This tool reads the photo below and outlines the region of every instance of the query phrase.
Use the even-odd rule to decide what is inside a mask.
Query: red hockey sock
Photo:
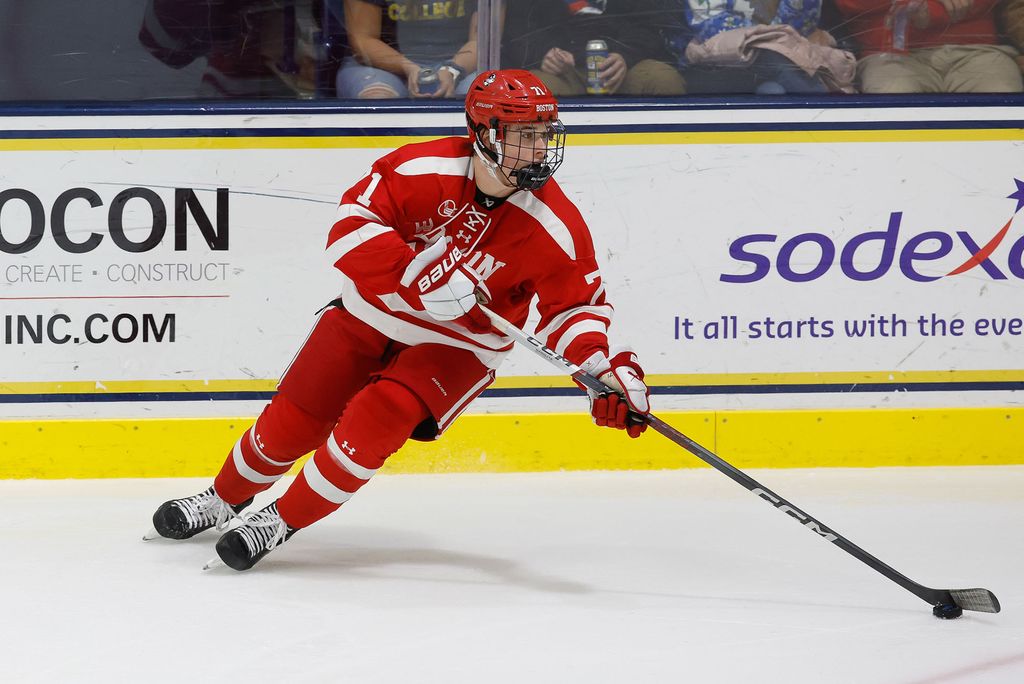
[[[214,482],[215,491],[229,504],[238,504],[271,487],[291,466],[295,461],[321,444],[333,426],[333,422],[325,422],[306,413],[282,395],[278,393],[253,425],[248,429],[233,447]]]
[[[351,401],[325,444],[319,447],[278,503],[278,511],[288,525],[295,528],[306,527],[336,510],[373,476],[387,458],[401,447],[417,425],[429,416],[427,408],[419,398],[403,385],[389,380],[381,380],[362,389]]]

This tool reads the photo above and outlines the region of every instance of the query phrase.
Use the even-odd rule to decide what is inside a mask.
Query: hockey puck
[[[955,619],[961,617],[963,612],[962,608],[954,604],[939,604],[933,607],[933,615],[941,619]]]

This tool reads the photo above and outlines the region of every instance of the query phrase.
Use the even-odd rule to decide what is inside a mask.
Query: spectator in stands
[[[995,25],[994,10],[999,0],[836,0],[840,10],[848,21],[860,46],[858,69],[861,91],[868,93],[1017,92],[1022,91],[1022,75],[1015,58],[1020,55],[1013,47],[1000,45]]]
[[[1000,32],[1018,52],[1015,59],[1020,69],[1024,74],[1024,56],[1018,53],[1024,52],[1024,0],[1005,0],[998,6],[997,19],[997,24],[1000,28]]]
[[[673,64],[674,60],[666,45],[667,36],[682,25],[673,0],[510,0],[507,11],[502,58],[502,66],[529,69],[545,83],[556,96],[578,96],[587,92],[586,63],[586,46],[588,41],[599,39],[607,43],[609,53],[600,72],[600,80],[607,93],[641,96],[679,96],[686,92],[685,80]]]
[[[336,88],[339,98],[450,97],[465,95],[475,75],[477,59],[476,24],[476,0],[441,0],[426,2],[411,0],[344,0],[344,11],[346,30],[353,55],[344,61],[337,75]],[[434,93],[421,93],[418,83],[421,70],[429,68],[437,72],[439,85]]]
[[[765,95],[825,93],[831,91],[853,92],[856,59],[851,53],[838,49],[833,37],[819,27],[823,0],[688,0],[685,11],[687,20],[695,35],[686,48],[687,76],[693,93],[753,93]]]

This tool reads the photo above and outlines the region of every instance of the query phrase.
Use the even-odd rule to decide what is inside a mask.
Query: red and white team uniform
[[[275,395],[252,427],[235,444],[210,489],[192,497],[167,502],[153,515],[156,534],[180,540],[221,523],[274,483],[304,454],[315,451],[282,497],[221,537],[216,548],[222,560],[237,569],[247,569],[296,530],[315,522],[345,503],[407,439],[434,440],[485,390],[514,341],[492,328],[477,301],[482,295],[491,311],[522,328],[535,302],[539,318],[535,335],[540,341],[602,380],[613,391],[591,396],[594,421],[638,436],[647,424],[634,418],[647,413],[647,389],[634,354],[627,351],[609,354],[607,335],[613,311],[607,300],[584,218],[551,177],[562,162],[565,136],[554,97],[536,77],[524,70],[483,72],[473,83],[465,105],[469,135],[407,145],[380,158],[343,196],[326,245],[329,261],[341,272],[341,296],[324,311],[283,376]],[[503,196],[485,195],[485,187]]]
[[[532,298],[536,297],[539,315],[537,339],[579,364],[596,351],[607,352],[607,332],[613,310],[606,300],[589,231],[580,213],[553,179],[534,192],[519,191],[503,201],[478,194],[473,178],[472,149],[469,138],[456,137],[405,146],[375,162],[370,173],[344,194],[329,240],[328,255],[345,276],[342,297],[346,310],[392,339],[407,344],[438,343],[472,351],[487,368],[496,369],[512,346],[511,340],[495,331],[477,335],[455,321],[439,322],[424,311],[413,291],[399,285],[414,253],[447,236],[468,255],[462,261],[481,279],[490,295],[489,308],[520,327],[526,322]]]
[[[535,298],[539,315],[537,338],[577,364],[597,353],[608,354],[607,332],[613,311],[606,299],[589,232],[580,213],[552,179],[536,191],[517,191],[504,200],[481,194],[474,183],[471,140],[455,137],[404,146],[378,160],[367,175],[344,194],[326,246],[329,260],[340,270],[343,281],[339,306],[327,309],[283,376],[278,392],[253,427],[239,440],[214,483],[217,491],[229,503],[239,503],[275,482],[299,457],[315,449],[291,489],[278,501],[281,514],[293,528],[306,526],[338,507],[373,476],[386,459],[410,437],[429,440],[441,434],[494,379],[496,368],[512,347],[512,340],[495,331],[473,332],[458,321],[438,321],[424,311],[416,289],[407,285],[416,254],[447,237],[466,254],[461,262],[478,277],[494,311],[521,327]]]

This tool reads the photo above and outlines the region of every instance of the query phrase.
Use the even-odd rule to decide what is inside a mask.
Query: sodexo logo
[[[868,231],[854,235],[845,244],[839,245],[828,236],[818,232],[806,232],[791,237],[776,248],[780,236],[769,233],[758,233],[741,236],[729,245],[729,254],[735,261],[752,265],[752,272],[719,274],[720,281],[731,283],[750,283],[762,280],[774,270],[786,281],[801,283],[817,280],[837,268],[847,278],[857,281],[877,280],[887,274],[895,263],[903,275],[913,281],[928,282],[963,273],[978,268],[994,280],[1007,280],[1009,275],[1024,280],[1024,235],[1019,236],[1010,246],[1005,261],[1001,257],[996,264],[992,257],[1005,239],[1016,215],[1024,206],[1024,182],[1014,178],[1017,190],[1007,197],[1017,202],[1014,214],[997,233],[982,245],[968,231],[957,231],[953,234],[933,230],[915,234],[905,239],[900,236],[903,212],[891,212],[886,230]],[[926,274],[928,264],[955,253],[963,255],[962,263],[946,273],[935,274],[935,266]],[[858,261],[862,255],[871,253],[878,255]],[[801,256],[797,260],[793,258],[799,248]]]

